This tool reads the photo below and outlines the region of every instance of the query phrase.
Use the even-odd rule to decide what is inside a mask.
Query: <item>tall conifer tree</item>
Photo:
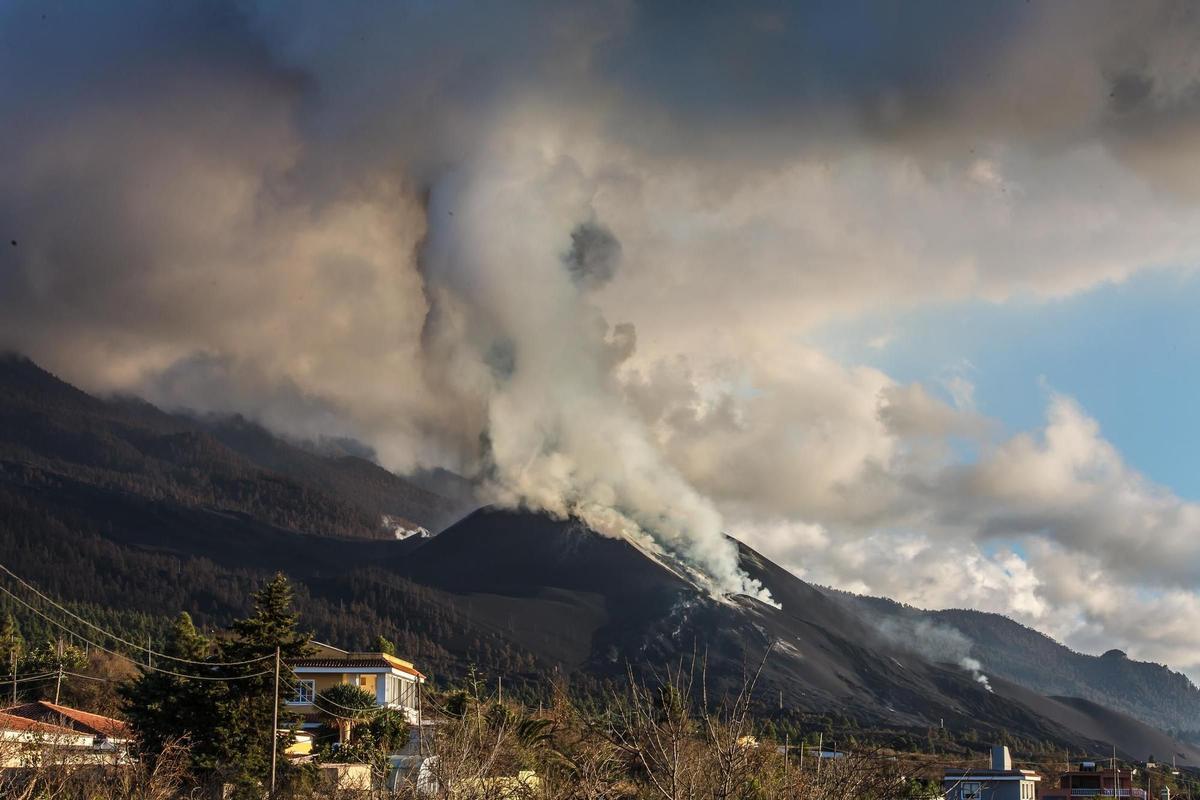
[[[136,730],[141,757],[152,762],[169,742],[184,742],[188,745],[193,768],[198,777],[203,777],[217,766],[217,754],[207,731],[217,722],[213,702],[217,685],[210,681],[179,676],[184,675],[214,675],[214,670],[192,663],[211,659],[211,643],[196,630],[187,612],[180,614],[174,622],[164,650],[165,655],[188,661],[160,660],[156,669],[144,668],[138,680],[121,691],[126,706],[125,713]]]
[[[291,720],[284,704],[294,693],[294,684],[285,665],[282,670],[278,696],[274,690],[274,657],[277,647],[284,662],[305,656],[309,651],[311,635],[298,630],[298,616],[293,607],[293,589],[286,577],[281,573],[254,595],[255,609],[249,617],[232,623],[234,638],[221,644],[222,661],[231,662],[264,658],[239,668],[244,675],[255,677],[224,684],[219,704],[220,725],[214,730],[214,737],[222,751],[220,760],[230,768],[227,778],[236,785],[240,796],[252,797],[267,780],[271,769],[272,720],[277,708],[281,728]],[[292,737],[282,737],[278,747],[278,767],[282,772],[286,763],[281,755]]]

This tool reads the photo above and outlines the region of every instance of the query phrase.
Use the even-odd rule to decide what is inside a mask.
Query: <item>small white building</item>
[[[125,752],[133,742],[134,734],[130,726],[124,721],[43,700],[39,700],[2,709],[5,716],[17,717],[52,726],[66,729],[83,736],[91,737],[91,745],[100,750]]]
[[[110,768],[127,766],[132,762],[128,750],[131,734],[127,725],[121,721],[42,701],[12,707],[0,712],[0,770],[18,769],[49,765]]]
[[[35,745],[46,744],[60,747],[83,748],[95,748],[95,739],[91,734],[78,732],[62,726],[45,723],[6,713],[0,711],[0,744]]]

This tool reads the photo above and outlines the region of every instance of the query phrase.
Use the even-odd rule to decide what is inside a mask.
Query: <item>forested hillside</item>
[[[101,400],[80,392],[21,357],[0,355],[0,478],[7,486],[49,489],[65,485],[101,493],[118,493],[190,508],[244,514],[274,525],[312,534],[365,538],[388,538],[394,534],[382,523],[384,514],[437,530],[465,512],[461,502],[440,497],[358,456],[323,456],[284,441],[242,418],[195,419],[165,413],[139,400]]]
[[[280,569],[297,579],[297,605],[305,624],[321,639],[361,649],[382,633],[397,644],[403,652],[435,674],[460,674],[470,663],[520,674],[534,671],[531,655],[516,651],[502,632],[477,627],[453,600],[382,567],[416,542],[339,540],[270,527],[243,515],[177,508],[169,501],[148,501],[128,496],[88,495],[86,505],[75,504],[71,489],[61,485],[45,490],[0,486],[0,534],[4,564],[50,595],[67,601],[92,619],[107,620],[128,634],[162,636],[174,614],[187,609],[201,626],[217,626],[247,611],[251,592]],[[0,606],[14,611],[26,636],[52,634],[53,629],[5,597]]]
[[[280,439],[242,418],[193,420],[132,399],[104,400],[88,396],[19,356],[0,356],[0,539],[5,564],[52,595],[132,635],[160,636],[178,610],[189,610],[201,625],[218,625],[246,612],[252,590],[280,568],[300,577],[298,604],[306,624],[321,637],[349,647],[363,647],[382,633],[435,672],[460,670],[470,662],[519,671],[532,669],[531,656],[517,652],[495,632],[475,630],[432,591],[377,567],[385,552],[391,558],[416,542],[400,542],[380,523],[383,513],[435,529],[462,513],[469,501],[460,484],[457,499],[446,499],[357,456],[320,454]],[[54,629],[4,596],[0,606],[14,610],[28,639],[50,635]],[[450,658],[447,643],[459,654]]]

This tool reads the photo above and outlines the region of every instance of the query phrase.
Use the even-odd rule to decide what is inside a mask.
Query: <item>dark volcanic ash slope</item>
[[[621,679],[628,667],[645,676],[698,655],[706,662],[710,687],[716,692],[735,687],[767,654],[758,688],[764,697],[783,695],[788,708],[818,712],[834,711],[870,724],[914,728],[939,725],[996,734],[1003,731],[1087,750],[1101,748],[1108,725],[1126,726],[1139,732],[1116,742],[1120,748],[1152,740],[1161,752],[1170,752],[1169,738],[1148,739],[1149,728],[1112,711],[1102,724],[1094,711],[1072,711],[1069,701],[1051,701],[1014,685],[1009,692],[989,692],[969,673],[952,664],[935,664],[879,635],[875,624],[852,606],[800,580],[748,548],[741,546],[743,568],[769,588],[780,609],[746,597],[716,600],[626,542],[600,536],[576,521],[560,521],[529,513],[484,508],[412,551],[394,558],[388,569],[440,592],[482,628],[499,631],[564,672]],[[1180,745],[1174,751],[1191,758]]]
[[[1088,700],[1076,697],[1046,697],[1004,679],[992,678],[992,684],[997,694],[1006,699],[1035,709],[1042,716],[1089,739],[1116,747],[1119,752],[1131,758],[1145,760],[1152,756],[1160,759],[1176,758],[1180,764],[1193,766],[1200,763],[1200,750],[1194,744],[1178,741],[1159,729]],[[1107,747],[1093,751],[1099,755],[1108,752]]]

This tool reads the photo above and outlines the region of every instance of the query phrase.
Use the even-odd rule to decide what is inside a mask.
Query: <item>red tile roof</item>
[[[13,716],[48,724],[55,727],[60,726],[79,732],[112,739],[133,739],[133,732],[128,724],[120,720],[44,701],[37,701],[4,709],[2,713]]]
[[[12,714],[0,712],[0,731],[13,731],[61,736],[79,736],[79,732],[68,728],[43,722]]]

